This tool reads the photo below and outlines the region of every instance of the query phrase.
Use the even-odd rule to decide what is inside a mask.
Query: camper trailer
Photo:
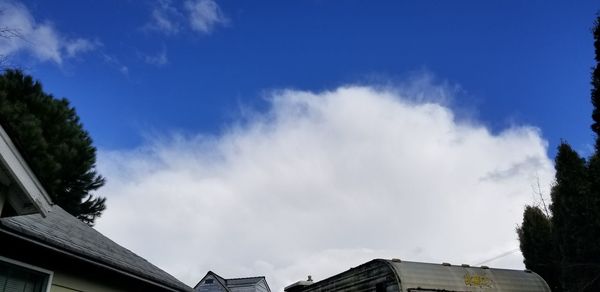
[[[397,259],[388,260],[376,259],[359,266],[318,282],[313,282],[311,278],[305,281],[300,281],[286,287],[285,292],[416,292],[492,292],[496,291],[509,292],[551,292],[550,288],[542,278],[534,272],[527,270],[494,269],[485,266],[473,267],[466,265],[436,264],[404,261]]]

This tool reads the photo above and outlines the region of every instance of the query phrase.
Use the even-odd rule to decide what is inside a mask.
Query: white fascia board
[[[29,214],[36,211],[45,217],[47,212],[51,210],[52,201],[47,193],[37,178],[27,164],[4,129],[0,125],[0,161],[12,177],[17,186],[21,189],[22,193],[25,194],[26,198],[16,198],[15,196],[21,196],[23,195],[13,193],[9,194],[8,202],[27,201],[32,204],[34,211],[22,206],[13,206],[19,215]],[[11,195],[15,198],[11,200]]]

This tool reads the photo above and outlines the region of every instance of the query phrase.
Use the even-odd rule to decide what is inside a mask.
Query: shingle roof
[[[238,278],[226,279],[227,286],[228,285],[253,285],[259,282],[266,277],[262,276],[258,276],[260,277],[256,277]]]
[[[207,276],[211,275],[215,277],[220,286],[226,291],[231,291],[234,287],[255,285],[264,279],[265,280],[265,284],[270,291],[266,282],[266,278],[263,276],[252,277],[236,278],[226,279],[211,271],[209,271],[198,283],[194,288],[195,289],[202,283]]]
[[[56,204],[44,219],[38,214],[4,218],[0,218],[0,228],[18,233],[36,241],[47,244],[59,249],[84,257],[88,259],[137,276],[179,291],[191,291],[192,289],[169,274],[127,249],[119,245],[100,233],[69,214]]]

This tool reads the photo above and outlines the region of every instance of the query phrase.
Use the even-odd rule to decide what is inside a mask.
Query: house
[[[464,292],[477,291],[530,292],[551,292],[545,281],[537,274],[528,270],[493,269],[486,266],[474,267],[467,265],[451,265],[446,263],[438,264],[403,261],[396,259],[388,260],[376,259],[318,282],[306,281],[300,281],[286,287],[284,292],[332,292],[339,291],[350,292],[361,291],[384,292],[408,292],[459,291]]]
[[[114,242],[99,232],[80,221],[53,203],[4,130],[0,128],[0,292],[9,291],[47,292],[80,291],[192,291],[191,288],[134,253]]]
[[[211,271],[209,271],[199,282],[194,288],[194,291],[211,292],[270,292],[270,289],[264,276],[255,277],[239,278],[226,279]]]

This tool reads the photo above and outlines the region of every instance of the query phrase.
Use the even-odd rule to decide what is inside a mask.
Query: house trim
[[[26,196],[29,202],[24,202],[14,189],[9,192],[6,201],[21,215],[35,213],[40,213],[44,218],[51,208],[52,201],[40,182],[29,167],[4,129],[0,125],[0,161],[4,167],[14,179],[18,187]]]

